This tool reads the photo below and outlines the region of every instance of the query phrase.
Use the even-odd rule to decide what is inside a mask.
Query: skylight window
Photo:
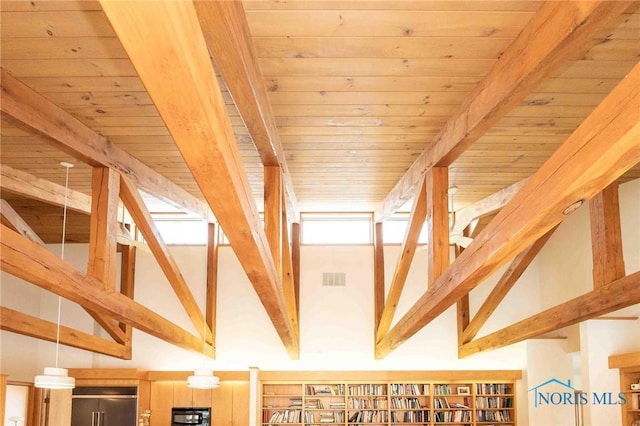
[[[343,245],[354,244],[371,244],[372,240],[372,222],[370,214],[340,214],[319,213],[315,214],[303,214],[301,220],[301,243],[306,244],[328,245],[335,244]]]
[[[166,244],[177,245],[206,245],[208,235],[207,222],[200,220],[155,220],[154,222],[163,239]]]

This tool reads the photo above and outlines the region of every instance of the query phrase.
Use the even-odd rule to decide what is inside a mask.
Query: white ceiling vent
[[[340,272],[324,272],[323,277],[322,286],[339,286],[343,287],[346,286],[346,273]]]

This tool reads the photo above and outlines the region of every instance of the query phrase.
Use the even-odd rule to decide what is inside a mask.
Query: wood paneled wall
[[[190,389],[184,381],[155,381],[151,383],[151,421],[154,426],[171,426],[171,407],[212,407],[212,426],[246,426],[249,421],[249,381],[226,381],[222,380],[219,388],[211,390]]]

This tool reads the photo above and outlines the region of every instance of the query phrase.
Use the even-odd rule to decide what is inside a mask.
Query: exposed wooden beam
[[[38,201],[56,206],[63,207],[65,196],[65,187],[43,179],[38,178],[28,173],[0,164],[0,188],[5,191]],[[90,196],[75,190],[69,188],[67,191],[67,208],[74,211],[85,214],[90,215],[92,201]],[[136,241],[122,223],[131,220],[126,218],[119,212],[119,217],[120,225],[117,231],[118,242],[122,244],[133,245],[148,251],[148,247],[142,242]],[[120,212],[121,208],[119,204],[118,211]]]
[[[38,178],[30,174],[0,163],[0,186],[3,192],[7,192],[15,194],[46,203],[62,207],[65,201],[65,187],[43,179]],[[67,208],[74,211],[86,214],[91,214],[91,197],[81,192],[69,189],[67,199]]]
[[[426,215],[428,262],[427,271],[427,283],[430,287],[435,281],[449,265],[449,225],[448,202],[448,167],[433,167],[427,172],[426,178],[427,211]]]
[[[288,220],[287,219],[285,194],[281,192],[281,201],[284,209],[281,213],[282,227],[281,241],[282,253],[282,273],[281,277],[284,297],[288,312],[294,325],[299,341],[299,288],[296,288],[294,277],[292,259],[292,251],[290,243]]]
[[[515,284],[558,227],[554,227],[541,238],[518,255],[514,259],[485,300],[465,329],[462,336],[462,343],[467,343],[473,339],[495,310],[500,303]]]
[[[0,202],[0,213],[4,221],[20,234],[32,241],[40,245],[46,245],[42,240],[33,230],[11,206],[6,200],[2,199]]]
[[[292,265],[294,281],[294,288],[296,305],[297,313],[296,313],[298,320],[300,317],[300,264],[301,252],[300,254],[301,246],[301,227],[299,223],[291,223],[292,231]]]
[[[578,323],[617,310],[640,303],[640,271],[608,284],[601,286],[590,292],[554,307],[488,335],[465,344],[459,350],[459,357],[465,357],[483,351],[506,346]]]
[[[504,52],[493,67],[428,146],[415,161],[386,197],[375,213],[375,220],[380,221],[386,218],[411,197],[428,169],[436,165],[449,165],[474,142],[503,117],[557,67],[584,52],[594,37],[609,25],[634,2],[630,1],[611,2],[606,0],[594,1],[576,1],[565,2],[546,1],[517,37]]]
[[[101,5],[174,139],[182,155],[231,244],[287,350],[294,358],[299,350],[296,328],[289,317],[281,286],[252,194],[216,77],[193,3],[189,2],[165,2],[141,3],[134,1],[102,1]],[[175,96],[177,89],[181,96]]]
[[[414,202],[402,245],[400,254],[386,299],[384,303],[384,308],[377,329],[376,341],[378,342],[386,335],[390,328],[402,291],[404,287],[417,246],[418,241],[427,213],[427,204],[426,179],[423,179],[421,187]]]
[[[374,302],[374,344],[377,338],[378,328],[380,323],[384,309],[385,303],[384,249],[383,234],[383,222],[377,222],[374,227],[374,238],[373,242],[374,256],[374,280],[373,284]]]
[[[423,295],[377,346],[378,356],[384,356],[422,328],[485,279],[563,220],[574,206],[588,200],[640,161],[640,124],[638,120],[638,106],[640,102],[640,65],[636,65],[631,71],[527,182],[524,186],[452,264],[450,268],[438,279],[433,287]]]
[[[92,173],[92,211],[90,217],[90,228],[89,257],[87,267],[87,274],[97,279],[113,290],[116,288],[116,260],[118,225],[117,221],[119,197],[119,184],[120,176],[116,171],[108,168],[96,167]],[[93,311],[87,310],[97,323],[118,343],[126,343],[125,332],[110,318]]]
[[[97,133],[77,119],[14,77],[2,67],[1,72],[2,100],[0,110],[45,137],[46,141],[79,160],[95,167],[107,167],[115,169],[132,180],[136,185],[150,194],[180,208],[188,210],[202,217],[208,217],[209,210],[206,204],[110,142],[107,138]]]
[[[136,246],[130,245],[121,245],[121,258],[120,293],[134,301],[135,285],[135,274],[136,254],[137,250]],[[132,329],[131,325],[120,322],[120,328],[125,332],[125,345],[131,346],[132,342]]]
[[[116,261],[115,257],[117,245],[117,232],[118,228],[117,219],[119,196],[120,175],[112,169],[104,168],[94,168],[92,178],[92,208],[90,230],[89,255],[87,273],[115,289],[116,269]]]
[[[283,206],[282,201],[283,197],[282,186],[281,171],[279,167],[275,166],[264,167],[264,228],[278,276],[282,276],[283,252],[283,247],[282,234],[284,225],[282,219]]]
[[[282,170],[282,180],[285,191],[288,216],[291,222],[299,222],[299,216],[295,194],[277,129],[251,37],[242,2],[236,1],[220,1],[206,2],[196,1],[194,4],[206,42],[215,61],[216,67],[221,73],[256,147],[264,166],[276,166]]]
[[[211,331],[205,325],[205,319],[180,270],[154,223],[136,187],[126,176],[120,176],[120,196],[149,247],[155,258],[196,329],[200,333],[205,332],[203,337],[211,342]]]
[[[96,311],[137,328],[146,333],[179,347],[198,353],[202,353],[203,347],[201,338],[191,334],[159,315],[154,311],[107,287],[99,281],[85,274],[46,249],[30,241],[3,225],[0,225],[1,238],[0,243],[0,270],[61,296],[86,308]],[[213,348],[209,345],[205,349],[205,355],[212,356]]]
[[[211,331],[212,342],[210,342],[214,348],[214,355],[215,357],[216,339],[216,327],[217,301],[218,267],[219,245],[219,226],[215,223],[208,223],[207,255],[206,308],[205,313],[206,321]]]
[[[625,276],[625,269],[623,253],[618,190],[618,183],[614,182],[589,201],[593,267],[593,283],[595,288],[612,282]]]
[[[35,338],[52,342],[56,342],[57,330],[57,323],[52,322],[28,315],[19,312],[5,307],[0,307],[0,315],[3,319],[0,323],[0,329],[11,332]],[[123,344],[113,342],[81,331],[60,325],[60,333],[59,342],[64,345],[127,360],[131,360],[131,348],[127,347]]]
[[[456,302],[456,320],[457,330],[458,346],[462,345],[463,341],[463,334],[465,329],[469,326],[470,320],[470,308],[469,293]],[[464,247],[456,244],[455,247],[455,254],[457,258],[464,250]],[[467,227],[463,232],[464,237],[469,235],[464,234],[468,231]]]
[[[525,178],[485,198],[467,206],[455,212],[455,219],[451,234],[462,234],[464,231],[473,221],[492,214],[498,211],[508,203],[511,199],[522,187],[526,183],[527,179]]]

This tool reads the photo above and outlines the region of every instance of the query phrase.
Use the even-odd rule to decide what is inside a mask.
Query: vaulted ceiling
[[[76,163],[68,181],[73,191],[92,196],[92,168],[109,167],[134,180],[120,182],[121,192],[131,185],[202,216],[212,209],[239,255],[286,345],[293,341],[297,325],[291,319],[290,296],[278,295],[271,256],[281,265],[273,246],[283,229],[256,233],[253,214],[257,209],[279,216],[264,199],[283,201],[291,220],[301,211],[372,211],[380,222],[420,193],[440,193],[449,186],[457,186],[455,210],[460,210],[534,175],[521,198],[530,203],[536,187],[549,189],[550,182],[567,186],[565,192],[551,194],[538,216],[512,208],[500,223],[487,225],[497,249],[478,243],[462,256],[476,260],[471,270],[461,261],[448,269],[448,255],[429,254],[443,261],[440,269],[431,265],[433,290],[390,335],[379,333],[380,354],[388,352],[473,287],[474,283],[533,244],[559,222],[554,210],[566,202],[590,198],[613,181],[640,178],[635,150],[620,167],[606,159],[594,169],[564,167],[583,153],[573,145],[599,137],[624,139],[638,130],[612,135],[594,123],[620,123],[602,112],[624,104],[619,86],[629,85],[640,56],[640,13],[635,2],[575,2],[573,8],[554,1],[367,1],[263,0],[235,2],[194,2],[194,7],[177,7],[172,15],[172,2],[163,2],[151,16],[106,2],[76,1],[2,1],[1,57],[3,70],[2,147],[0,155],[3,176],[34,186],[66,183],[61,161]],[[6,182],[1,195],[45,242],[59,242],[60,208],[34,200]],[[82,209],[73,209],[68,239],[89,242],[90,219]],[[445,219],[447,203],[425,202],[423,217]],[[449,238],[431,224],[430,251]],[[563,161],[564,181],[551,169],[554,155]],[[632,98],[626,110],[637,123],[637,105]],[[124,202],[130,211],[137,201]]]

